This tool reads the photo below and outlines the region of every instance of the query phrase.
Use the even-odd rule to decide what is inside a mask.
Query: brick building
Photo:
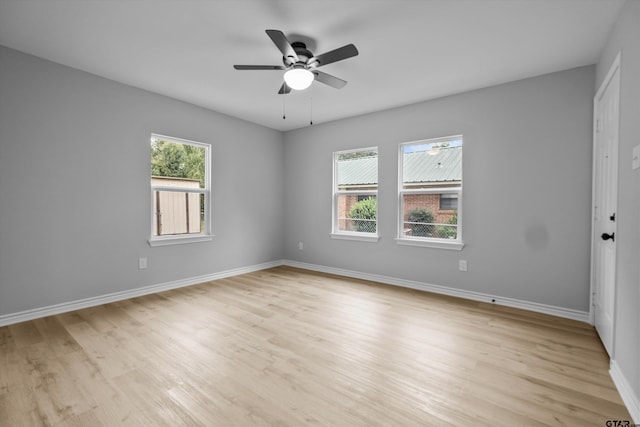
[[[417,209],[423,209],[432,213],[434,217],[433,224],[447,224],[457,213],[458,201],[456,193],[446,193],[447,188],[460,188],[462,180],[462,146],[455,146],[405,153],[403,159],[403,190],[413,190],[421,192],[417,194],[405,194],[403,198],[404,208],[404,221],[408,223],[408,217],[411,212]],[[358,201],[371,197],[371,191],[377,189],[377,156],[369,156],[343,160],[338,162],[337,179],[338,191],[348,191],[337,199],[337,209],[338,221],[340,229],[348,229],[349,211]]]

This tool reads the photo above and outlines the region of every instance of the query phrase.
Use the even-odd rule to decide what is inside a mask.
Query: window
[[[151,237],[149,241],[152,246],[210,240],[211,236],[209,215],[210,187],[210,145],[161,135],[151,134],[151,175],[150,179],[152,192],[151,203]]]
[[[351,239],[369,241],[377,241],[377,200],[378,178],[378,152],[377,147],[335,152],[333,156],[334,172],[333,197],[333,218],[332,237],[337,238]]]
[[[463,249],[460,222],[460,203],[462,192],[462,158],[463,140],[462,136],[447,137],[400,144],[399,157],[399,206],[398,243],[403,244],[454,249]]]
[[[457,204],[458,199],[458,195],[456,194],[446,193],[440,195],[440,210],[457,210],[458,202]]]

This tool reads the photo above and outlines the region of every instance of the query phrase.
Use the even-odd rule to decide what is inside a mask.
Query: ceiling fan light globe
[[[312,72],[306,69],[300,68],[295,68],[285,72],[284,77],[285,82],[291,89],[298,90],[303,90],[309,87],[314,80],[314,76]]]

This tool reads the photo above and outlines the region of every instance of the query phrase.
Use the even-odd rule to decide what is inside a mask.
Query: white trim
[[[597,122],[597,101],[602,95],[613,75],[620,66],[621,52],[618,52],[612,63],[612,64],[596,93],[593,103],[593,126],[592,133],[593,137],[592,146],[592,199],[590,216],[591,216],[590,224],[592,228],[591,232],[590,271],[590,280],[589,323],[595,326],[595,321],[594,302],[593,298],[594,294],[594,261],[595,232],[593,229],[595,202],[596,192],[595,194],[596,184],[595,170],[596,164],[596,156]]]
[[[284,259],[205,275],[193,277],[95,297],[4,315],[0,315],[0,327],[16,323],[108,303],[169,290],[193,285],[205,282],[258,271],[284,265],[315,271],[372,281],[392,285],[484,302],[494,302],[495,304],[563,317],[588,323],[589,318],[587,312],[497,296],[408,280],[307,263]]]
[[[635,424],[640,424],[640,398],[634,394],[632,387],[622,373],[616,361],[611,359],[610,366],[610,375],[621,397]]]
[[[150,143],[154,143],[156,139],[203,148],[205,152],[205,156],[204,160],[205,166],[205,188],[191,188],[193,189],[178,187],[154,186],[150,178],[150,236],[148,240],[150,246],[161,246],[209,241],[214,237],[212,229],[212,213],[211,198],[212,178],[211,171],[212,167],[211,160],[211,143],[198,142],[154,133],[152,133],[150,139]],[[157,236],[153,235],[155,218],[154,191],[165,191],[204,194],[204,222],[205,228],[203,234],[195,236]],[[151,154],[149,158],[151,161]]]
[[[0,315],[0,327],[44,317],[151,294],[198,284],[206,282],[276,267],[283,265],[321,272],[377,282],[385,284],[420,290],[472,300],[486,302],[493,302],[499,305],[527,310],[589,323],[589,313],[576,310],[508,298],[498,297],[486,294],[419,282],[337,268],[306,263],[284,259],[185,279],[173,281],[115,293],[34,309],[4,315]],[[634,393],[632,388],[622,373],[615,360],[611,360],[610,367],[610,375],[635,423],[640,424],[640,399]]]
[[[105,295],[78,300],[4,315],[0,315],[0,327],[21,322],[86,308],[155,293],[202,283],[247,273],[258,271],[283,265],[283,260],[278,260],[270,262],[228,270],[220,272],[173,281]]]
[[[431,138],[416,140],[400,143],[401,146],[408,145],[417,145],[436,144],[440,142],[448,142],[455,139],[463,139],[463,134],[452,135],[448,136]]]
[[[597,92],[594,98],[598,98],[601,97],[613,75],[620,67],[621,57],[621,52],[618,52],[611,65]]]
[[[201,188],[176,187],[162,186],[156,186],[152,185],[152,191],[168,192],[187,193],[207,194],[208,190]]]
[[[470,300],[492,303],[499,305],[516,308],[575,320],[588,323],[589,317],[588,313],[583,311],[548,305],[492,295],[420,282],[373,274],[294,261],[288,260],[284,260],[284,265],[315,271],[371,281],[418,290],[462,298]]]
[[[403,194],[456,194],[460,197],[463,188],[459,185],[452,187],[445,187],[439,186],[441,187],[425,188],[415,188],[405,189],[401,190]]]
[[[378,146],[372,146],[368,147],[358,148],[343,150],[339,150],[334,152],[334,160],[335,158],[335,154],[344,154],[355,153],[365,151],[374,151],[378,154]]]
[[[376,242],[379,240],[379,236],[377,234],[365,233],[348,233],[346,232],[342,233],[338,233],[334,232],[330,234],[332,239],[346,240],[350,240],[368,242]]]
[[[463,249],[464,243],[457,240],[452,239],[449,241],[446,239],[433,240],[413,238],[396,238],[396,243],[400,245],[423,247],[437,248],[440,249],[455,250],[459,251]]]
[[[213,240],[214,235],[199,234],[197,235],[191,235],[169,236],[154,237],[148,240],[149,245],[152,247],[173,245],[182,244],[195,243],[209,241]]]
[[[357,189],[359,190],[337,190],[335,191],[335,195],[358,195],[356,196],[363,195],[375,195],[377,196],[378,191],[376,190],[361,190]]]
[[[375,240],[370,237],[363,238],[358,235],[354,237],[343,237],[343,232],[339,231],[338,206],[337,199],[339,195],[358,195],[362,194],[375,196],[376,204],[376,230],[379,225],[378,194],[378,183],[375,184],[377,190],[366,190],[362,191],[354,190],[338,190],[338,179],[337,160],[340,154],[353,153],[365,151],[376,151],[376,161],[379,167],[379,151],[377,146],[363,148],[337,151],[332,153],[332,195],[331,218],[332,222],[331,229],[331,237],[337,239],[365,241],[378,241],[377,235]],[[344,234],[347,236],[353,236],[350,234]]]
[[[396,243],[402,245],[455,250],[462,250],[464,246],[462,242],[463,234],[462,222],[463,218],[463,203],[462,199],[463,183],[463,179],[456,187],[447,187],[445,182],[443,186],[424,189],[404,189],[404,154],[403,150],[405,146],[424,144],[435,144],[439,142],[445,142],[458,139],[463,142],[460,147],[464,147],[464,138],[463,134],[448,136],[401,143],[398,146],[398,179],[397,202]],[[445,239],[425,239],[408,238],[404,236],[404,198],[405,194],[438,194],[436,193],[444,194],[454,193],[458,195],[457,222],[457,238],[452,242]],[[460,161],[463,162],[464,155]],[[442,244],[438,241],[442,240]]]
[[[619,51],[614,59],[593,100],[592,157],[592,199],[590,215],[591,237],[590,260],[590,282],[589,305],[589,323],[595,327],[595,313],[594,309],[595,305],[594,297],[595,291],[595,260],[596,254],[595,249],[597,236],[594,224],[595,219],[596,197],[596,190],[597,186],[596,179],[597,154],[598,122],[598,101],[603,95],[615,74],[618,73],[618,104],[620,103],[620,83],[621,79],[620,75],[621,51]],[[615,341],[617,286],[617,277],[614,280],[614,289],[613,296],[614,310],[612,322],[612,337],[609,350],[603,341],[603,345],[612,358],[615,356]],[[618,105],[617,119],[618,119],[618,129],[616,130],[615,155],[615,176],[618,176],[619,160],[618,155],[620,110]],[[617,270],[613,275],[617,275]],[[618,183],[615,184],[617,189]]]
[[[171,136],[154,133],[151,133],[151,142],[155,142],[155,139],[167,140],[178,143],[182,144],[193,145],[191,146],[201,147],[210,146],[211,144],[175,137]]]

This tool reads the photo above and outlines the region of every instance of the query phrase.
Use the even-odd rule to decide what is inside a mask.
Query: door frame
[[[597,236],[597,232],[594,226],[596,202],[596,164],[597,160],[596,156],[598,131],[598,99],[601,98],[604,92],[610,83],[616,72],[618,72],[618,79],[620,79],[621,52],[618,52],[594,97],[593,115],[592,170],[592,198],[590,219],[591,229],[590,279],[589,317],[591,325],[595,325],[595,308],[594,304],[595,284],[595,268],[596,244],[601,236]],[[611,359],[613,359],[613,354],[615,346],[615,334],[616,324],[615,320],[617,287],[617,274],[613,286],[613,307],[614,315],[612,320]],[[616,150],[618,157],[615,158],[616,166],[616,192],[619,182],[619,150]],[[619,146],[619,108],[618,111],[618,128],[616,146]],[[620,89],[618,89],[618,104],[620,101]]]

